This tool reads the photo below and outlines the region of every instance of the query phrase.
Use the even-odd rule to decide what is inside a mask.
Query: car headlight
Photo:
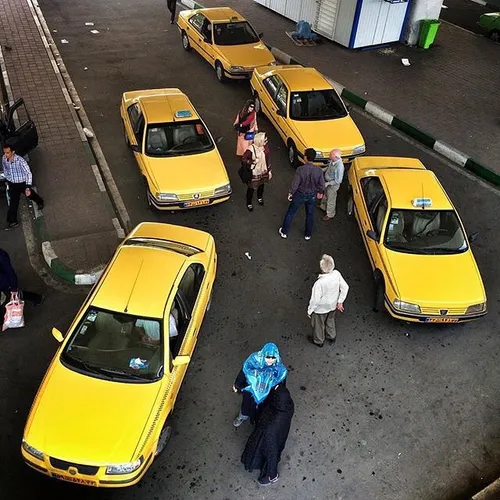
[[[129,462],[120,464],[116,464],[108,465],[106,469],[106,474],[111,475],[115,475],[128,474],[133,472],[137,470],[141,465],[143,461],[143,457],[140,458],[133,462]]]
[[[396,298],[393,302],[394,307],[399,310],[407,312],[416,313],[421,313],[421,311],[420,306],[397,299]]]
[[[324,158],[324,155],[322,151],[320,151],[316,150],[316,159],[323,158]]]
[[[240,66],[231,66],[229,70],[230,72],[235,73],[240,72],[244,72],[246,71],[244,67]]]
[[[484,312],[486,309],[486,303],[484,302],[485,303],[481,303],[469,306],[466,311],[466,314],[470,314]]]
[[[157,195],[157,199],[160,201],[176,201],[178,200],[178,196],[176,194],[170,193],[158,193]]]
[[[23,439],[22,442],[22,446],[25,451],[36,458],[40,460],[44,460],[44,453],[30,445]]]
[[[364,153],[366,150],[366,148],[364,144],[363,145],[357,146],[353,149],[353,153],[354,155],[358,155]]]
[[[226,184],[217,188],[214,190],[214,194],[215,196],[219,195],[230,194],[232,190],[231,191],[231,186],[230,184]]]

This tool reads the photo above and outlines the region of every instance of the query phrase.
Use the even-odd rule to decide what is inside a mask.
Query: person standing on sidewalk
[[[262,403],[269,394],[272,388],[279,384],[284,382],[287,375],[287,370],[281,360],[278,348],[274,343],[266,343],[261,350],[253,353],[246,360],[233,385],[233,391],[242,394],[242,400],[240,412],[233,421],[234,428],[240,427],[242,423],[249,419],[253,423],[258,405]]]
[[[18,209],[21,195],[23,191],[27,198],[37,203],[38,209],[42,210],[44,206],[44,201],[32,188],[32,174],[29,166],[23,157],[17,155],[11,145],[5,144],[3,147],[3,152],[2,165],[6,181],[9,189],[10,203],[7,213],[7,225],[6,230],[10,230],[15,228],[19,225],[18,220]]]
[[[4,250],[0,248],[0,292],[4,294],[6,298],[6,302],[8,302],[12,294],[17,292],[22,300],[32,302],[34,306],[36,306],[42,303],[44,297],[42,295],[24,290],[19,290],[17,276],[13,267],[8,253]],[[4,303],[0,307],[0,323],[3,322],[5,311]]]
[[[272,176],[270,158],[270,153],[266,133],[260,132],[255,135],[254,144],[247,149],[242,157],[241,162],[251,166],[252,173],[252,180],[248,183],[246,196],[247,208],[249,211],[253,211],[253,198],[255,189],[257,189],[257,198],[259,205],[264,205],[263,197],[265,184],[271,180]]]
[[[336,215],[336,210],[337,194],[343,179],[345,169],[340,150],[338,149],[333,149],[330,153],[330,160],[329,164],[324,171],[325,183],[325,194],[321,201],[320,208],[327,213],[323,218],[324,222],[330,220]]]
[[[320,267],[321,273],[313,286],[307,313],[311,321],[313,331],[312,342],[319,347],[323,346],[326,338],[334,343],[336,339],[335,315],[337,310],[343,313],[344,309],[343,304],[349,291],[349,287],[339,271],[335,270],[334,260],[331,256],[324,254],[320,261]]]
[[[287,238],[290,225],[299,207],[304,203],[306,212],[305,232],[304,234],[305,240],[311,240],[314,217],[314,211],[316,203],[316,198],[322,198],[325,188],[325,184],[324,175],[322,169],[312,163],[316,157],[316,150],[309,148],[304,152],[307,162],[303,165],[297,168],[288,197],[290,204],[281,227],[279,229],[279,233],[282,238]]]
[[[167,7],[171,14],[171,24],[174,24],[175,22],[176,10],[176,0],[167,0]]]

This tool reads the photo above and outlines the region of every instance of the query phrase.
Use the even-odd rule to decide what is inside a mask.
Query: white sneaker
[[[287,234],[286,234],[282,232],[282,228],[280,226],[279,231],[279,233],[281,237],[285,239],[287,238]]]
[[[311,236],[306,236],[304,237],[306,241],[307,241],[311,240]]]

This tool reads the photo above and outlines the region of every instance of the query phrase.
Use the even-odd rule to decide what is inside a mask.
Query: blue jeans
[[[296,193],[293,196],[283,222],[282,227],[282,231],[284,234],[288,234],[289,228],[294,217],[297,211],[302,204],[305,204],[306,217],[305,224],[305,231],[304,236],[309,237],[312,235],[312,231],[316,201],[316,194],[309,195]]]

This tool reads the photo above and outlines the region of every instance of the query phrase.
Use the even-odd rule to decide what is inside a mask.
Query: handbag
[[[253,132],[246,132],[244,136],[245,140],[249,141],[253,141],[255,136],[255,132],[251,131]]]
[[[245,185],[252,181],[253,176],[253,172],[252,172],[254,164],[253,156],[248,149],[244,154],[241,159],[241,165],[238,171],[238,174],[241,180]]]
[[[2,332],[9,328],[19,328],[24,327],[24,317],[23,313],[24,307],[24,301],[20,300],[18,293],[11,293],[11,300],[6,304],[5,309],[6,310],[3,323]]]

